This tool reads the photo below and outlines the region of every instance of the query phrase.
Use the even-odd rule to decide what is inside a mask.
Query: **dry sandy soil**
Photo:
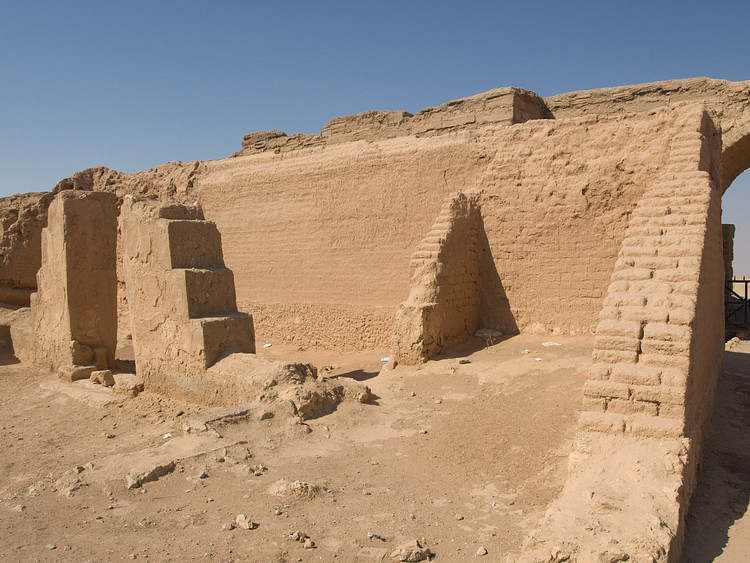
[[[88,382],[66,383],[18,364],[8,354],[0,358],[0,429],[0,561],[214,560],[219,561],[380,561],[402,544],[418,538],[442,561],[474,560],[480,546],[489,552],[484,560],[497,561],[520,549],[524,537],[539,521],[547,505],[562,489],[593,338],[518,336],[488,347],[481,341],[420,368],[381,369],[381,353],[336,354],[274,345],[261,351],[272,357],[308,361],[327,369],[327,377],[349,377],[368,384],[377,398],[371,405],[345,401],[333,412],[302,424],[290,415],[261,420],[262,409],[251,409],[247,415],[211,424],[208,432],[184,432],[185,423],[206,409],[144,392],[132,399]],[[744,342],[727,354],[727,374],[721,384],[716,432],[709,449],[690,527],[687,561],[710,561],[724,550],[721,561],[742,561],[749,552],[750,519],[743,517],[749,497],[750,343]],[[142,475],[161,465],[166,474],[128,490],[128,475]],[[246,515],[255,529],[227,529],[240,513]],[[311,549],[295,538],[295,531],[315,544]],[[561,346],[543,346],[549,340]]]

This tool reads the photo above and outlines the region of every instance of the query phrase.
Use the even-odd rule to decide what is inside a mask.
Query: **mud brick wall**
[[[429,231],[445,198],[452,192],[476,193],[481,211],[482,325],[507,332],[524,331],[578,333],[593,331],[631,211],[664,162],[674,124],[668,109],[647,114],[560,120],[539,119],[511,125],[494,125],[432,137],[402,137],[371,142],[360,141],[278,154],[266,153],[205,163],[187,197],[195,197],[222,234],[226,264],[234,271],[239,308],[254,315],[258,340],[281,338],[290,342],[317,342],[343,349],[390,347],[392,330],[387,321],[409,295],[411,254]]]
[[[452,346],[465,340],[473,334],[479,326],[481,301],[480,284],[479,228],[480,222],[479,210],[475,200],[461,193],[450,196],[443,206],[437,219],[412,256],[411,265],[413,269],[409,298],[400,306],[394,326],[394,359],[400,363],[413,364],[421,363]]]
[[[92,351],[98,348],[104,350],[103,367],[113,367],[117,339],[116,270],[117,207],[115,195],[107,193],[63,191],[54,198],[49,207],[48,225],[41,233],[41,255],[42,265],[37,274],[38,291],[31,298],[34,341],[34,363],[55,371],[62,367],[77,364],[93,364]],[[87,354],[81,354],[76,350],[88,348]]]
[[[723,310],[723,270],[720,213],[720,139],[709,117],[695,108],[680,120],[686,130],[672,138],[667,166],[638,204],[631,219],[600,316],[590,378],[585,387],[583,426],[618,433],[625,432],[652,435],[684,435],[700,437],[720,369],[723,338],[723,319],[715,312]]]

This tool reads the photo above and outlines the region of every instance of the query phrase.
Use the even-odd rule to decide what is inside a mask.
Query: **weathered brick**
[[[678,294],[692,296],[697,296],[699,287],[698,281],[681,281],[682,282],[673,283],[674,292]],[[691,278],[697,280],[697,275]]]
[[[687,372],[683,370],[672,368],[661,369],[662,373],[661,378],[663,383],[661,384],[672,387],[685,387],[687,382]]]
[[[601,397],[597,398],[591,397],[584,397],[582,403],[581,407],[582,411],[587,412],[597,412],[604,413],[606,409],[606,399]]]
[[[631,389],[633,401],[647,401],[657,403],[661,403],[673,405],[684,406],[685,402],[685,387],[673,387],[661,385],[662,386],[632,386]]]
[[[619,308],[621,318],[625,321],[637,321],[639,325],[643,322],[667,322],[669,315],[669,310],[667,309],[647,306],[641,307],[630,307],[624,306]]]
[[[601,363],[594,363],[589,369],[589,375],[590,379],[597,380],[605,380],[609,379],[612,368],[609,364]]]
[[[650,269],[636,268],[624,268],[614,272],[612,276],[612,281],[623,280],[629,281],[634,280],[647,280],[652,278],[653,273]]]
[[[606,411],[607,413],[632,414],[644,414],[652,416],[658,416],[658,406],[656,403],[627,400],[617,399],[613,399],[607,402]]]
[[[682,342],[689,343],[692,336],[692,332],[690,328],[682,326],[678,326],[661,323],[650,323],[643,328],[644,338],[658,340]]]
[[[641,338],[642,334],[641,322],[634,322],[605,320],[600,322],[597,326],[596,331],[596,335],[606,335],[626,337],[637,339]]]
[[[613,350],[627,352],[640,352],[640,339],[606,335],[601,336],[597,335],[595,339],[595,346],[597,350]]]
[[[625,420],[623,416],[614,413],[582,412],[579,418],[578,424],[580,431],[599,432],[610,434],[622,434],[625,430]]]
[[[632,418],[627,424],[626,433],[630,433],[637,437],[662,439],[667,438],[678,438],[682,435],[683,427],[682,421],[663,417],[664,416],[652,417],[641,415]]]
[[[689,343],[646,339],[644,338],[641,342],[641,350],[644,354],[689,355]]]
[[[661,370],[657,368],[642,365],[639,363],[634,365],[627,365],[619,364],[614,366],[611,371],[610,377],[611,381],[616,382],[634,385],[660,385],[661,381],[660,374]]]
[[[675,268],[678,266],[678,259],[669,257],[660,257],[656,256],[654,257],[638,257],[634,259],[634,266],[637,268],[645,268],[653,270],[657,270]]]
[[[605,362],[616,363],[620,362],[625,363],[636,363],[639,357],[637,352],[628,352],[612,350],[599,349],[595,349],[592,355],[594,360],[600,362]]]
[[[643,352],[639,357],[639,362],[645,365],[663,368],[674,368],[685,371],[688,371],[690,366],[690,358],[686,355],[667,355]]]
[[[672,324],[679,325],[689,325],[693,321],[694,317],[694,312],[682,309],[674,309],[669,312],[668,322]]]
[[[692,280],[697,280],[699,274],[697,269],[683,268],[676,268],[672,269],[658,270],[654,272],[654,279],[671,282],[675,291],[679,293],[684,293],[678,289],[687,282],[692,282]]]
[[[591,397],[598,397],[628,399],[630,396],[630,388],[627,384],[615,383],[608,381],[601,381],[587,380],[584,385],[584,396]]]
[[[607,295],[604,301],[604,306],[618,307],[623,305],[634,306],[642,306],[646,304],[646,298],[642,295],[635,293],[615,293]]]

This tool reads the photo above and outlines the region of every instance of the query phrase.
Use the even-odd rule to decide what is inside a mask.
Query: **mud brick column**
[[[223,355],[234,352],[255,352],[252,317],[237,311],[233,273],[224,266],[220,234],[214,223],[204,220],[200,208],[126,197],[122,207],[121,217],[124,269],[130,310],[137,371],[148,387],[158,392],[189,398],[193,390],[200,386],[201,375]]]
[[[37,275],[38,290],[31,298],[35,347],[34,363],[60,373],[61,377],[69,380],[87,378],[95,368],[103,369],[113,367],[117,338],[117,293],[116,264],[117,212],[116,196],[108,193],[65,190],[59,192],[50,205],[47,217],[47,226],[42,232],[41,267]]]

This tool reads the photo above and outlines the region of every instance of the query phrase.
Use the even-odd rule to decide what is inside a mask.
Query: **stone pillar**
[[[190,399],[205,385],[205,371],[224,355],[234,352],[255,353],[252,317],[237,311],[233,273],[224,266],[220,234],[214,223],[203,219],[201,208],[126,197],[121,210],[121,228],[123,244],[123,268],[130,312],[137,371],[149,389],[169,395]]]
[[[117,337],[117,283],[116,274],[117,204],[116,195],[109,193],[65,190],[58,193],[48,209],[47,226],[42,232],[41,249],[41,266],[37,274],[37,292],[31,296],[33,334],[35,346],[33,363],[60,373],[61,377],[69,380],[87,378],[93,369],[106,369],[114,366]]]

